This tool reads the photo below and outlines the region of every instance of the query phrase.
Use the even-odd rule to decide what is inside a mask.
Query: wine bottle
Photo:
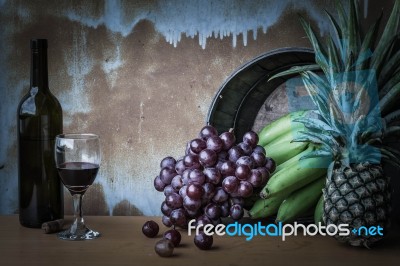
[[[30,85],[29,91],[22,99],[18,108],[18,143],[19,213],[19,218],[21,225],[33,228],[39,228],[45,222],[63,218],[63,187],[57,172],[54,156],[54,152],[55,136],[62,133],[63,128],[62,115],[62,109],[60,104],[54,95],[50,92],[48,84],[47,45],[47,39],[34,39],[30,41],[31,47],[31,62]]]

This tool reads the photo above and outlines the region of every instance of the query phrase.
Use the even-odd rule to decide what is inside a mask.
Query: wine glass
[[[73,201],[74,221],[70,228],[65,231],[59,233],[58,238],[66,240],[85,240],[94,239],[100,236],[100,233],[90,229],[85,225],[82,213],[82,200],[85,192],[95,179],[98,171],[101,158],[100,153],[100,148],[99,137],[94,134],[61,134],[56,136],[55,147],[55,159],[58,172],[62,182],[72,195]]]

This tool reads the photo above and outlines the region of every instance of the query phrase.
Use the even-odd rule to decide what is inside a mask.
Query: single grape
[[[216,168],[205,168],[203,172],[206,178],[205,182],[211,183],[215,185],[217,185],[220,183],[221,179],[221,175],[220,171]]]
[[[183,201],[183,200],[179,194],[177,193],[172,193],[167,196],[165,201],[168,207],[170,207],[172,209],[177,209],[181,207],[182,207]]]
[[[246,180],[250,177],[251,173],[251,170],[249,166],[247,165],[238,165],[236,168],[235,172],[235,176],[240,180]]]
[[[237,191],[239,196],[246,198],[252,195],[253,191],[253,186],[247,181],[240,181],[240,183]]]
[[[187,196],[183,199],[183,205],[186,210],[192,212],[197,212],[201,206],[201,200],[199,199],[193,199]]]
[[[222,203],[227,200],[228,200],[229,195],[224,191],[222,187],[217,187],[216,190],[215,194],[213,198],[213,201],[217,203]]]
[[[212,183],[204,183],[202,186],[204,192],[202,197],[202,201],[207,202],[211,201],[216,192],[215,187]]]
[[[248,131],[250,132],[246,132],[243,137],[243,142],[248,144],[249,145],[253,148],[255,148],[256,147],[259,140],[258,134],[253,131]]]
[[[253,150],[253,152],[256,152],[261,153],[265,155],[266,155],[266,151],[265,148],[259,145],[257,145]]]
[[[192,170],[193,169],[187,169],[183,171],[182,176],[182,181],[184,185],[188,185],[189,181],[189,177],[190,173]]]
[[[202,140],[204,139],[197,138],[195,139],[193,139],[190,143],[190,147],[191,151],[192,151],[197,154],[199,153],[207,147],[206,141]]]
[[[167,196],[171,194],[176,192],[174,188],[170,185],[167,185],[164,189],[164,195]]]
[[[207,149],[213,150],[214,151],[217,153],[219,153],[223,148],[223,142],[220,138],[219,136],[210,136],[207,140],[206,145],[207,143]]]
[[[222,176],[230,176],[235,175],[236,166],[235,163],[234,163],[230,161],[226,161],[221,164],[220,171]]]
[[[186,168],[185,164],[184,163],[183,159],[180,159],[176,162],[175,167],[175,171],[178,173],[176,174],[182,175]]]
[[[161,169],[166,167],[169,168],[174,169],[175,167],[176,161],[173,157],[169,156],[164,158],[163,158],[161,162],[160,163],[160,167]]]
[[[265,185],[268,181],[270,177],[270,174],[266,167],[257,167],[259,168],[255,168],[261,173],[262,177],[262,182],[261,186]]]
[[[253,160],[255,164],[255,167],[263,167],[266,163],[266,158],[264,154],[262,153],[257,152],[253,152],[250,156]]]
[[[164,232],[163,237],[164,239],[169,240],[173,243],[174,247],[180,246],[179,245],[181,241],[181,236],[180,232],[175,229],[171,229]]]
[[[203,172],[198,169],[193,169],[189,174],[188,184],[190,185],[190,184],[194,183],[200,185],[202,185],[205,181],[205,176]]]
[[[174,177],[171,182],[171,185],[175,191],[179,191],[180,189],[183,185],[182,177],[179,175],[178,175]]]
[[[196,155],[190,154],[186,154],[183,159],[185,167],[192,169],[198,169],[200,168],[199,157],[199,156],[195,154]]]
[[[242,142],[237,145],[240,149],[241,149],[243,154],[245,155],[249,155],[253,152],[252,147],[248,144],[244,142]]]
[[[172,211],[172,207],[171,209],[166,203],[166,201],[163,201],[161,205],[161,211],[164,215],[169,216]]]
[[[236,161],[236,165],[246,165],[251,169],[253,169],[255,164],[253,159],[249,156],[243,156],[241,157]]]
[[[157,191],[162,192],[163,192],[164,188],[165,188],[166,184],[163,183],[159,176],[157,176],[154,180],[154,186]]]
[[[274,173],[274,172],[276,168],[276,164],[274,160],[270,157],[266,157],[266,162],[265,166],[269,172],[270,174]]]
[[[186,146],[185,153],[185,155],[196,155],[196,153],[191,150],[190,146],[190,142],[188,142]]]
[[[210,167],[216,164],[218,160],[218,158],[217,153],[213,150],[207,148],[207,149],[202,150],[199,154],[199,161],[202,166],[206,167]]]
[[[204,209],[204,212],[206,216],[213,220],[218,219],[219,219],[221,214],[221,210],[219,206],[217,204],[213,203],[209,203]]]
[[[174,177],[178,174],[177,173],[174,168],[173,168],[166,167],[162,168],[159,175],[161,180],[164,184],[169,185]]]
[[[187,194],[187,185],[186,185],[182,186],[183,187],[179,190],[179,194],[183,199]]]
[[[217,130],[213,127],[209,125],[207,125],[202,128],[199,135],[200,138],[206,141],[209,137],[213,136],[217,136],[218,134]]]
[[[173,225],[171,221],[169,216],[163,215],[162,218],[162,223],[167,227],[171,227]]]
[[[212,224],[212,221],[205,215],[199,215],[201,216],[197,217],[196,222],[196,227],[200,225]]]
[[[203,189],[202,185],[200,185],[196,183],[193,183],[187,186],[187,188],[186,195],[192,199],[196,200],[200,200],[204,193],[204,189]]]
[[[174,249],[174,245],[171,240],[163,239],[157,242],[155,246],[155,251],[159,256],[164,257],[171,257],[173,254]]]
[[[244,210],[243,210],[242,206],[241,206],[237,204],[233,204],[231,207],[230,211],[230,215],[232,219],[237,220],[241,219],[242,218],[244,214]]]
[[[211,234],[210,236],[205,234],[203,231],[200,231],[198,235],[197,233],[194,238],[194,242],[197,247],[202,250],[210,250],[213,244],[213,237]]]
[[[228,155],[228,157],[229,161],[236,162],[240,157],[244,155],[244,154],[241,148],[237,146],[233,146],[230,150],[229,148]]]
[[[231,132],[225,132],[220,135],[220,139],[222,140],[223,144],[223,150],[227,151],[228,150],[231,148],[232,148],[236,141],[236,139],[235,135]]]
[[[145,222],[143,226],[142,227],[142,231],[144,235],[150,238],[156,237],[159,231],[159,226],[155,221],[151,220],[146,222]]]
[[[219,215],[223,218],[225,218],[229,216],[230,212],[230,206],[229,201],[224,201],[226,202],[220,203],[221,215]]]
[[[225,192],[229,193],[233,193],[238,190],[237,189],[239,184],[239,180],[234,176],[228,176],[224,178],[222,182],[222,187]]]
[[[173,225],[179,226],[181,227],[185,227],[187,224],[187,219],[183,208],[179,208],[172,211],[170,215],[170,219]]]
[[[261,186],[263,182],[263,179],[262,174],[259,170],[255,169],[252,169],[251,172],[251,174],[248,180],[247,181],[254,187],[252,188],[257,188]]]

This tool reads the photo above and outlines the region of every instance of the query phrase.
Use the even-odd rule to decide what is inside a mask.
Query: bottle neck
[[[30,82],[31,88],[36,86],[39,90],[44,92],[49,90],[48,85],[48,76],[47,53],[47,49],[45,48],[41,48],[37,49],[31,49],[31,75]]]

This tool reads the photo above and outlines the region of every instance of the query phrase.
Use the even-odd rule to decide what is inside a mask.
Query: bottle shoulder
[[[51,113],[62,113],[62,109],[60,104],[58,100],[49,90],[45,91],[41,90],[36,87],[31,87],[27,94],[23,96],[20,102],[18,109],[18,114],[21,115],[33,116],[36,115],[43,115]]]

